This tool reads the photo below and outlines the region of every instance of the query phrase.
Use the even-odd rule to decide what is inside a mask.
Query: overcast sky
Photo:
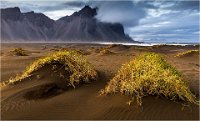
[[[56,20],[63,16],[70,15],[74,12],[79,10],[86,5],[90,5],[92,7],[98,7],[98,13],[96,17],[98,20],[102,21],[115,23],[116,22],[122,23],[125,29],[126,34],[129,34],[134,40],[148,42],[180,42],[185,43],[192,42],[199,43],[199,36],[200,32],[199,27],[199,18],[200,14],[199,9],[199,1],[189,0],[186,1],[182,0],[174,1],[176,0],[149,0],[143,1],[139,0],[125,1],[119,1],[85,0],[77,1],[47,0],[43,1],[37,0],[31,0],[27,1],[21,0],[9,0],[5,1],[1,1],[1,8],[13,7],[18,6],[22,12],[26,12],[30,11],[41,12],[53,19]]]

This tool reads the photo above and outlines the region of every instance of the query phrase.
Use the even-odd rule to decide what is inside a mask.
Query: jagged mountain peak
[[[14,8],[9,8],[1,9],[1,17],[5,19],[17,20],[20,19],[21,12],[19,7],[12,7]]]
[[[0,9],[3,10],[5,12],[10,12],[17,13],[21,13],[20,8],[18,7],[13,7],[9,8]]]
[[[93,16],[97,15],[97,11],[95,10],[98,8],[91,8],[91,7],[87,5],[80,10],[81,11],[76,12],[73,14],[72,15],[72,16],[76,16],[87,17],[95,17]]]
[[[1,28],[2,36],[1,40],[6,41],[16,41],[20,40],[25,41],[60,41],[83,42],[121,42],[119,41],[126,42],[134,42],[131,38],[124,33],[124,29],[122,24],[118,23],[107,23],[101,22],[93,16],[97,15],[97,8],[92,8],[89,6],[85,6],[79,11],[74,13],[70,16],[66,16],[59,19],[59,20],[55,21],[51,19],[42,13],[35,13],[34,11],[22,13],[18,7],[13,8],[1,9],[2,15],[1,20],[2,24]]]

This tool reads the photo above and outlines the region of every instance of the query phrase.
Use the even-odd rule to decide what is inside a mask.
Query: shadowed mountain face
[[[123,26],[118,23],[104,23],[99,21],[94,17],[97,13],[96,8],[90,8],[89,6],[85,6],[84,8],[79,11],[74,13],[70,16],[63,17],[56,21],[53,20],[41,13],[36,13],[32,12],[22,13],[18,7],[12,8],[1,9],[1,40],[4,41],[50,41],[73,42],[135,42],[127,35],[125,35]]]

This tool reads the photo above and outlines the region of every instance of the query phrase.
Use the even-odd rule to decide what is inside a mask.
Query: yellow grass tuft
[[[182,52],[175,55],[175,57],[182,57],[191,55],[195,54],[199,55],[200,53],[200,51],[198,50],[187,50],[189,51]]]
[[[110,49],[117,46],[122,46],[119,44],[110,44],[106,46],[105,49]]]
[[[12,50],[9,52],[13,55],[20,56],[28,56],[27,52],[23,49],[21,48],[16,48]]]
[[[26,69],[22,74],[15,77],[16,78],[11,78],[11,79],[5,82],[1,83],[1,86],[14,83],[21,81],[22,81],[28,77],[29,77],[35,72],[42,68],[42,67],[50,65],[53,69],[55,65],[53,64],[57,63],[63,65],[65,70],[66,71],[70,73],[69,79],[69,86],[71,86],[75,87],[75,85],[81,82],[88,82],[91,80],[95,80],[97,77],[97,73],[94,68],[82,55],[75,51],[58,51],[46,57],[39,59],[34,62],[29,66]]]
[[[106,55],[113,54],[113,52],[112,52],[108,49],[103,48],[103,49],[99,51],[99,54],[102,55]]]
[[[183,80],[182,75],[172,66],[166,62],[162,56],[154,53],[145,53],[126,64],[122,66],[122,67],[114,78],[109,82],[105,88],[105,89],[101,90],[101,94],[104,94],[115,93],[119,92],[123,94],[131,96],[136,98],[138,103],[141,105],[142,103],[142,97],[149,95],[154,95],[163,96],[172,100],[174,100],[181,99],[181,100],[193,103],[198,104],[198,100],[197,102],[194,94],[192,94],[187,84]]]
[[[74,50],[76,51],[80,54],[85,55],[89,55],[92,54],[88,51],[81,50],[77,49]]]

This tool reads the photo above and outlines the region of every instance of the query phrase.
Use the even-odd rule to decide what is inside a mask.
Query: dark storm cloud
[[[76,1],[67,1],[69,2],[63,1],[55,1],[57,2],[51,1],[42,1],[44,0],[36,2],[34,1],[28,1],[24,0],[26,1],[19,1],[21,2],[13,1],[1,1],[1,8],[4,8],[16,6],[21,7],[19,8],[23,11],[22,12],[32,11],[41,12],[46,12],[60,10],[65,10],[63,9],[70,10],[68,9],[72,10],[75,10],[80,9],[84,6],[84,2]]]
[[[199,1],[178,1],[173,3],[176,3],[172,6],[167,8],[167,9],[178,10],[199,10]]]
[[[199,32],[200,34],[199,27],[199,14],[200,16],[199,9],[199,1],[151,1],[150,4],[152,4],[157,7],[159,8],[156,9],[152,8],[154,9],[149,8],[147,11],[148,15],[144,18],[140,19],[139,25],[135,26],[130,29],[126,29],[127,33],[128,33],[134,38],[138,40],[144,41],[148,41],[153,42],[153,41],[160,42],[194,42],[199,43]]]
[[[107,22],[112,22],[116,23],[117,22],[121,23],[126,27],[135,26],[139,24],[139,20],[147,16],[147,14],[146,9],[151,8],[157,8],[152,4],[147,3],[149,2],[142,2],[124,1],[101,1],[99,2],[93,3],[92,5],[97,7],[99,8],[98,11],[97,18],[102,21]]]
[[[71,1],[67,2],[59,1],[57,3],[47,4],[46,4],[42,6],[43,5],[39,6],[38,5],[38,9],[42,10],[43,11],[48,11],[63,10],[75,10],[80,9],[84,6],[84,2],[77,2],[79,1],[75,2]]]
[[[86,3],[82,1],[67,1],[69,2],[65,2],[64,5],[72,7],[81,7],[85,5]]]

